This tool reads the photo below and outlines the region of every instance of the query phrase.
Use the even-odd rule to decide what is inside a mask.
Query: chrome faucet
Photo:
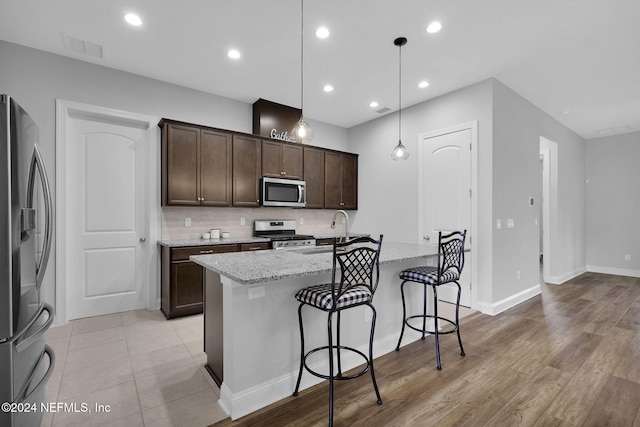
[[[340,214],[340,213],[344,215],[345,219],[345,232],[344,241],[346,241],[349,239],[348,230],[349,218],[347,212],[343,210],[337,210],[334,214],[332,220],[330,228],[335,230],[335,226],[337,215]]]

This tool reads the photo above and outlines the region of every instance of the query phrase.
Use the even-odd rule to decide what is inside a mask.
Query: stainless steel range
[[[270,238],[272,242],[273,249],[297,249],[302,247],[315,246],[315,236],[296,234],[296,220],[254,220],[254,236]]]

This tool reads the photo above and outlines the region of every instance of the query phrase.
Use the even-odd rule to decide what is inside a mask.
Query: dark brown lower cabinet
[[[161,251],[162,270],[161,275],[161,311],[167,319],[188,315],[203,313],[203,294],[204,272],[201,266],[189,260],[189,256],[194,255],[234,252],[240,250],[236,243],[226,245],[218,245],[174,248],[162,246]]]

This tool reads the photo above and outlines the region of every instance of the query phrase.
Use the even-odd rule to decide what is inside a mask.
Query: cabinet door
[[[203,297],[203,267],[190,261],[179,261],[177,262],[172,262],[171,271],[172,269],[171,279],[172,283],[171,296],[171,311],[173,315],[198,313],[202,311]]]
[[[256,207],[260,205],[260,200],[259,186],[261,174],[261,141],[257,139],[236,135],[234,135],[233,140],[233,206],[246,207]]]
[[[167,164],[163,168],[163,205],[199,205],[200,190],[199,185],[199,178],[200,172],[198,158],[199,154],[200,130],[194,127],[173,124],[169,123],[163,133],[163,150],[166,155],[164,160]]]
[[[290,179],[302,179],[303,173],[303,147],[298,145],[286,144],[281,144],[282,152],[282,165],[283,177]]]
[[[344,153],[325,152],[325,208],[332,209],[340,209],[357,210],[357,205],[358,172],[357,167],[358,157],[355,155]]]
[[[325,154],[324,150],[310,147],[304,147],[303,173],[303,177],[306,183],[306,208],[311,208],[320,209],[324,208],[325,174]]]
[[[268,177],[283,178],[282,159],[282,144],[277,142],[262,140],[262,175]]]
[[[338,153],[325,152],[324,181],[324,207],[328,209],[342,209],[342,155]]]
[[[347,154],[342,154],[342,209],[353,210],[357,210],[358,191],[358,156]]]
[[[202,205],[213,206],[230,206],[232,201],[232,138],[231,134],[203,129],[201,133],[200,146],[200,166],[201,170],[200,181]]]

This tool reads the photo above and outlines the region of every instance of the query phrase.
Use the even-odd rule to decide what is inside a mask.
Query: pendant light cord
[[[399,44],[399,92],[398,90],[399,96],[399,137],[399,141],[397,142],[401,143],[401,125],[402,103],[401,104],[402,95],[401,93],[402,89],[402,44]]]
[[[304,40],[303,42],[304,36],[304,0],[301,0],[301,68],[300,66],[301,74],[301,107],[300,105],[301,113],[301,118],[303,115],[304,85]]]

